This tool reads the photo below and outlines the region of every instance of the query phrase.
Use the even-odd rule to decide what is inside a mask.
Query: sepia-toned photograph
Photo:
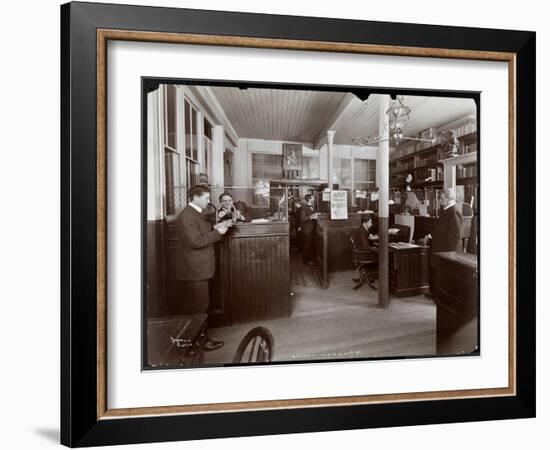
[[[142,78],[142,244],[143,252],[142,275],[142,369],[149,370],[263,364],[312,363],[363,360],[468,356],[480,354],[479,337],[479,93],[469,92],[272,84]]]

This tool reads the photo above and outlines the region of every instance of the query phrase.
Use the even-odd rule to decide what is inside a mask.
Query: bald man
[[[430,254],[430,285],[431,291],[427,296],[432,297],[437,290],[437,274],[431,267],[432,254],[437,252],[458,251],[462,251],[461,232],[462,218],[462,214],[456,203],[456,195],[454,189],[445,189],[440,194],[440,205],[443,210],[440,215],[433,233],[426,235],[425,240],[431,239]]]

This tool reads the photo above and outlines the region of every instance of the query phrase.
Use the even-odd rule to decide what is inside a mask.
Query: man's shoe
[[[207,338],[207,339],[204,346],[204,351],[212,351],[217,349],[223,347],[224,343],[223,341],[214,340],[210,338]]]

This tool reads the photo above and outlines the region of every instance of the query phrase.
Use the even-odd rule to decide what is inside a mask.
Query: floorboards
[[[205,364],[231,364],[239,342],[249,330],[257,326],[265,326],[271,331],[275,342],[273,361],[327,360],[357,358],[414,356],[435,355],[435,335],[436,309],[434,303],[423,296],[402,298],[392,297],[388,309],[378,308],[378,292],[365,285],[354,292],[352,279],[356,274],[352,271],[330,273],[330,288],[321,290],[317,273],[313,266],[305,266],[294,256],[291,263],[292,312],[289,318],[262,321],[212,329],[208,332],[213,338],[225,340],[223,348],[205,354]]]

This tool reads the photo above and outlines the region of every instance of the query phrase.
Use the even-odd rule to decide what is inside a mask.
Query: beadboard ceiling
[[[213,92],[240,138],[255,138],[273,140],[294,141],[312,143],[321,130],[325,129],[334,114],[341,106],[342,100],[346,97],[346,93],[332,92],[302,91],[271,89],[260,89],[254,88],[242,89],[231,87],[212,87]]]
[[[318,144],[330,128],[336,131],[335,144],[350,145],[355,136],[370,136],[378,134],[378,121],[379,96],[372,94],[365,103],[353,94],[342,92],[301,91],[293,90],[223,87],[210,87],[213,93],[239,137],[272,140],[303,142],[314,146]],[[428,127],[438,127],[470,114],[475,114],[475,104],[471,99],[435,97],[404,96],[405,104],[411,108],[409,127],[405,134],[412,135]]]

